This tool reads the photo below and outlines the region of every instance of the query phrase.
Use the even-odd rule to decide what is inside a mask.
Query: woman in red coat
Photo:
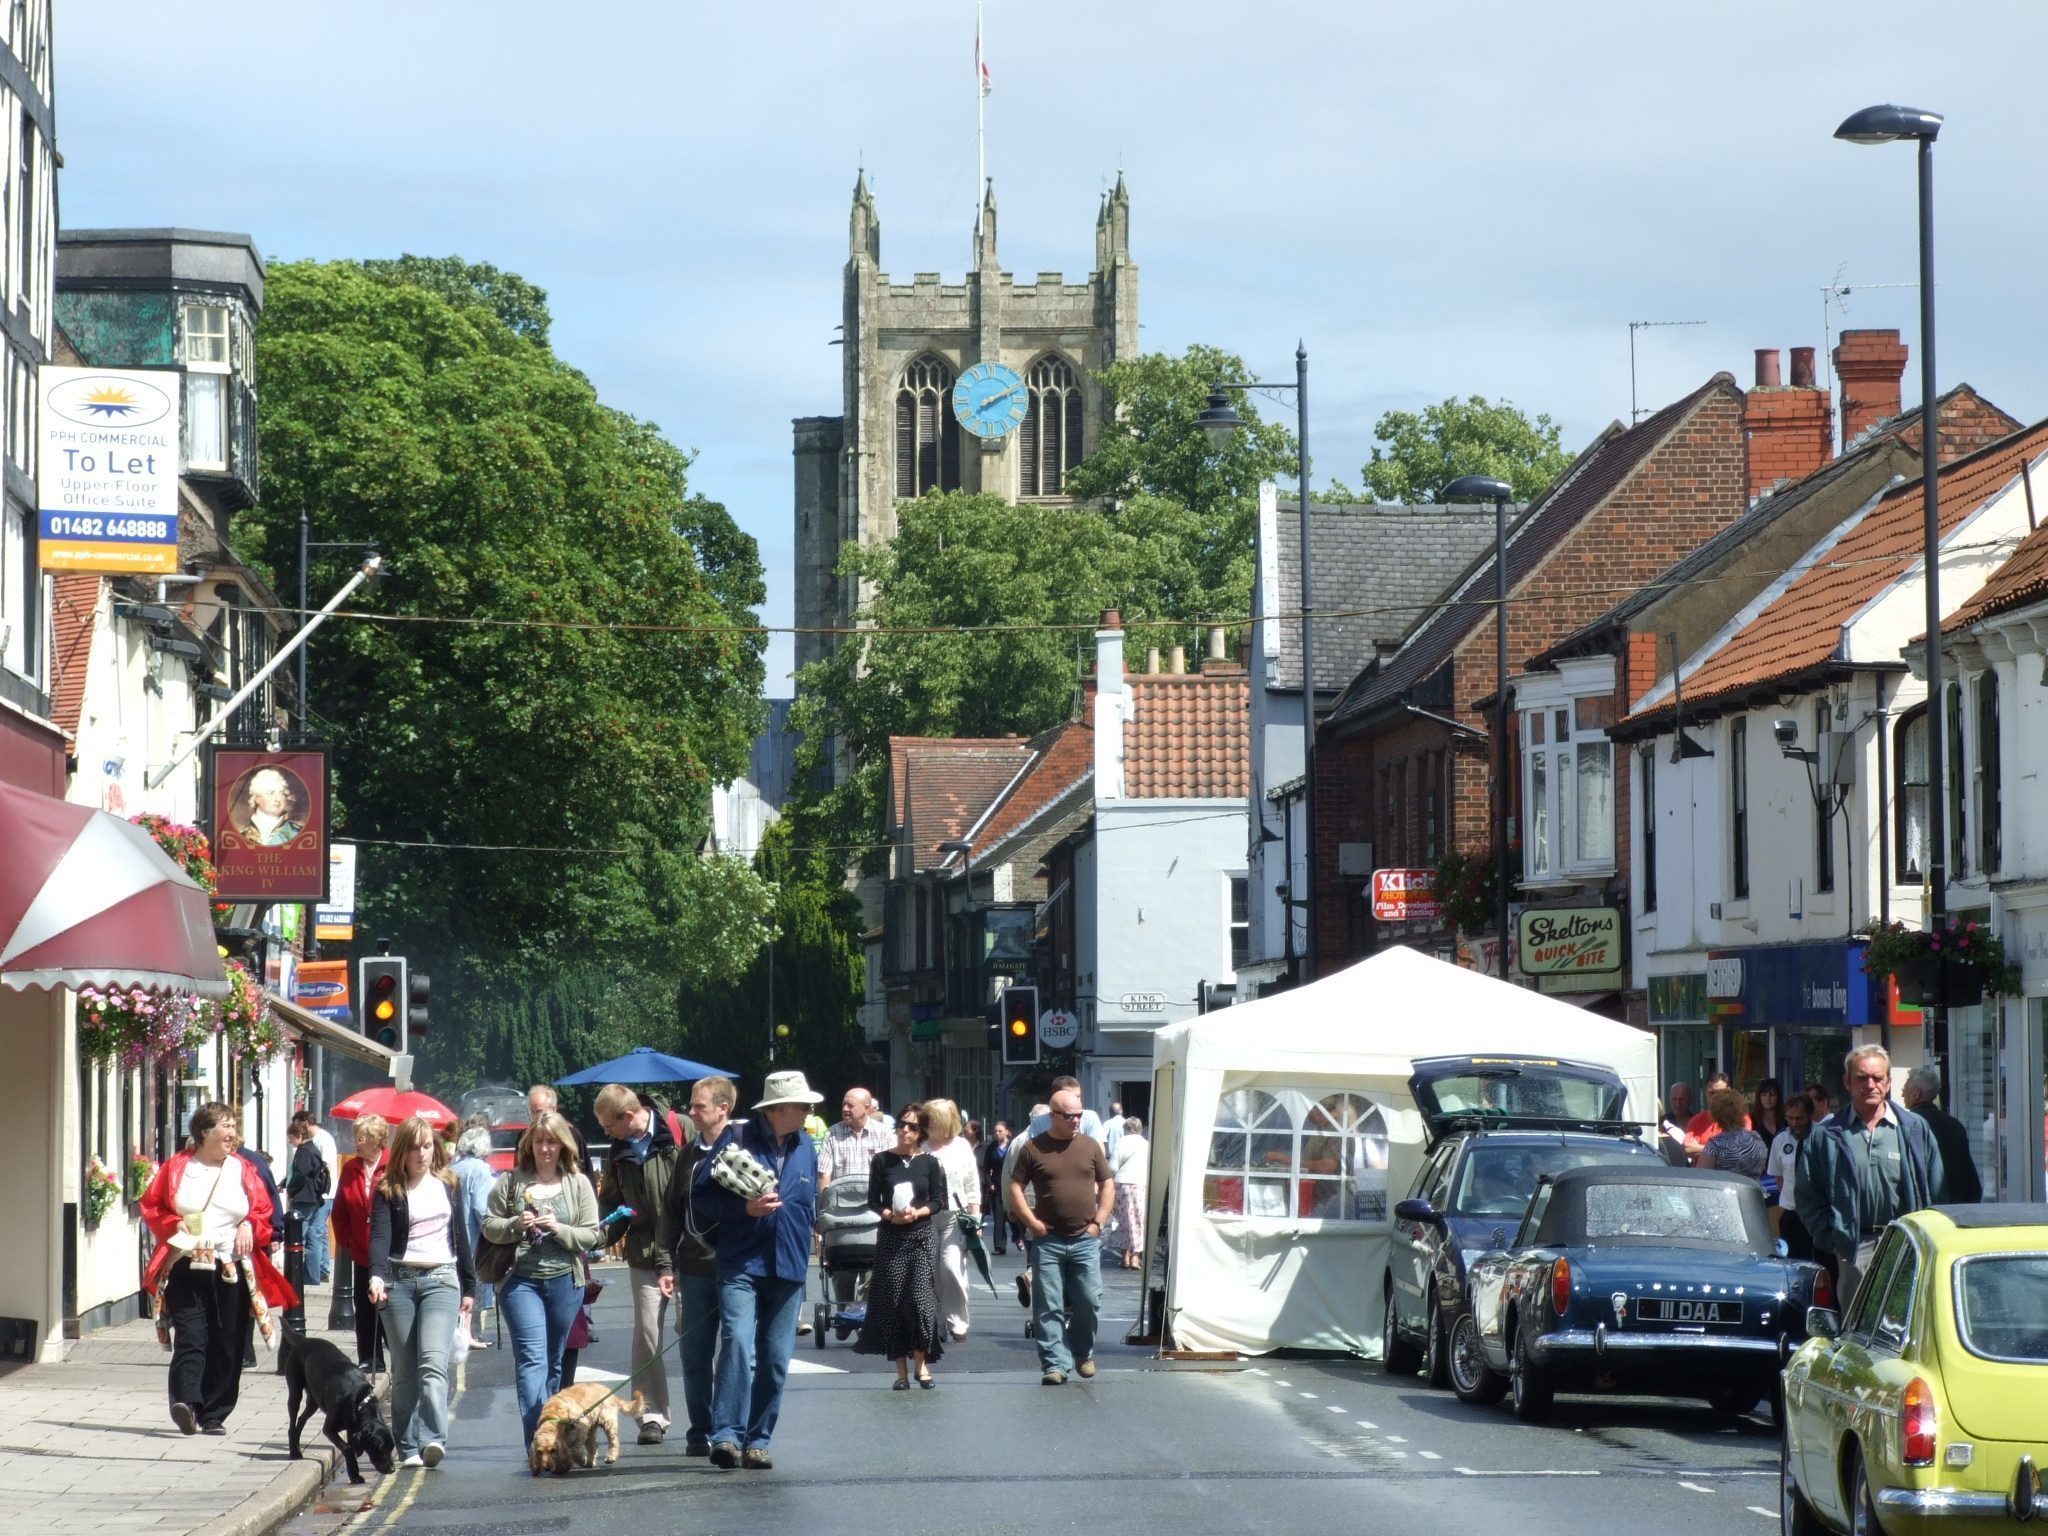
[[[334,1199],[333,1222],[336,1241],[349,1256],[353,1267],[354,1322],[359,1366],[366,1372],[383,1369],[384,1350],[377,1309],[369,1296],[371,1217],[375,1185],[384,1165],[389,1136],[389,1122],[373,1113],[358,1117],[354,1129],[355,1154],[344,1161]]]
[[[207,1103],[196,1109],[190,1125],[191,1149],[165,1161],[142,1199],[141,1213],[157,1244],[145,1274],[144,1290],[160,1298],[160,1315],[168,1319],[175,1337],[168,1381],[171,1419],[183,1433],[225,1434],[225,1420],[237,1404],[242,1363],[254,1317],[251,1275],[267,1305],[282,1307],[295,1303],[296,1295],[271,1264],[267,1254],[277,1220],[265,1182],[252,1163],[233,1153],[233,1112],[223,1103]]]

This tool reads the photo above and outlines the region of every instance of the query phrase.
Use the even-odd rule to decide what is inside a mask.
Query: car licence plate
[[[1643,1320],[1695,1325],[1737,1325],[1743,1321],[1742,1302],[1733,1300],[1715,1300],[1663,1297],[1641,1299],[1637,1304],[1637,1315]]]

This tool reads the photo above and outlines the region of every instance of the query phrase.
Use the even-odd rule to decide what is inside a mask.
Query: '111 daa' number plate
[[[1645,1321],[1660,1321],[1685,1324],[1732,1325],[1742,1322],[1742,1305],[1741,1301],[1654,1297],[1640,1300],[1637,1304],[1637,1315]]]

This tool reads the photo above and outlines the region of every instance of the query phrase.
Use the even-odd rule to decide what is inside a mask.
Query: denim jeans
[[[381,1314],[392,1378],[392,1426],[400,1457],[416,1454],[429,1444],[446,1445],[449,1417],[450,1356],[461,1303],[460,1281],[453,1263],[427,1269],[395,1264]]]
[[[1071,1372],[1078,1361],[1093,1357],[1102,1288],[1099,1238],[1046,1236],[1034,1239],[1029,1246],[1032,1271],[1032,1332],[1043,1371]]]
[[[542,1281],[515,1273],[503,1283],[498,1300],[512,1337],[517,1393],[525,1442],[530,1443],[547,1399],[560,1389],[563,1353],[568,1335],[581,1302],[583,1284],[578,1274],[566,1272]]]
[[[679,1353],[689,1446],[707,1444],[711,1441],[714,1373],[721,1330],[719,1280],[715,1275],[677,1273],[676,1317],[680,1339]]]
[[[713,1402],[713,1442],[767,1448],[779,1414],[780,1400],[794,1347],[805,1281],[743,1275],[719,1276],[720,1347],[715,1367]]]
[[[322,1284],[331,1278],[332,1268],[330,1241],[330,1223],[333,1201],[329,1199],[323,1202],[307,1217],[304,1230],[305,1278],[309,1284]]]

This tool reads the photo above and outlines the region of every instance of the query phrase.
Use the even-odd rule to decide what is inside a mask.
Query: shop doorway
[[[1844,1101],[1843,1061],[1853,1041],[1848,1031],[1803,1030],[1785,1032],[1779,1043],[1779,1078],[1788,1096],[1818,1082],[1828,1090],[1832,1106],[1839,1108]]]
[[[1771,1032],[1766,1029],[1741,1029],[1731,1031],[1729,1076],[1733,1085],[1746,1096],[1752,1093],[1757,1082],[1772,1075],[1771,1048]]]

